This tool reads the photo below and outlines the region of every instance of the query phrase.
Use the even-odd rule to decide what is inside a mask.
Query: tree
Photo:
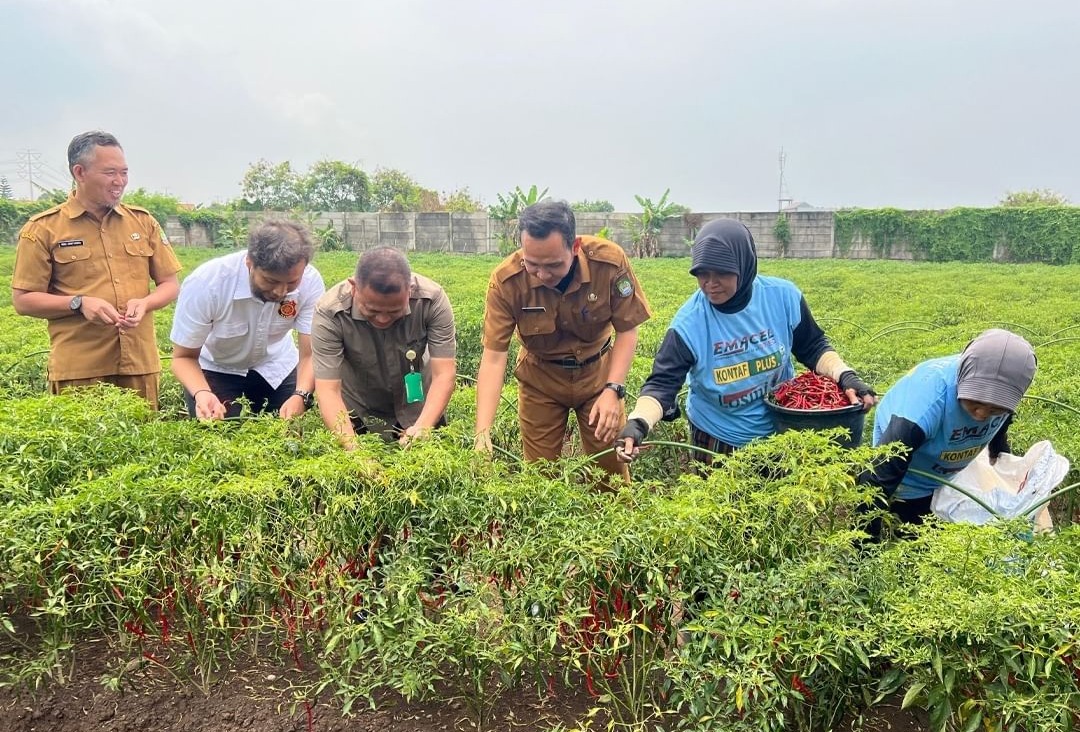
[[[11,185],[6,177],[0,176],[0,199],[13,200],[13,191]]]
[[[170,216],[178,215],[180,211],[180,202],[177,198],[163,194],[150,193],[143,188],[139,188],[127,193],[123,199],[125,203],[147,209],[163,227]]]
[[[371,209],[371,195],[370,184],[367,174],[357,167],[340,161],[323,160],[312,165],[307,174],[301,178],[299,187],[301,192],[303,207],[308,210],[325,211],[367,211]]]
[[[467,187],[465,187],[442,195],[442,206],[444,210],[456,213],[476,213],[484,210],[484,205],[479,200],[472,197]]]
[[[614,205],[610,201],[604,200],[600,200],[592,201],[588,199],[572,203],[571,208],[576,212],[614,213],[615,209]]]
[[[373,209],[379,211],[416,211],[420,209],[421,190],[414,180],[407,174],[397,169],[377,168],[371,180],[371,197]]]
[[[1068,199],[1063,195],[1049,189],[1035,189],[1027,191],[1008,192],[1000,201],[999,206],[1012,207],[1036,205],[1053,206],[1062,206],[1070,204]]]
[[[250,166],[242,181],[242,198],[238,206],[245,210],[266,210],[285,211],[295,208],[301,201],[299,178],[288,161],[275,165],[263,159]]]
[[[634,245],[634,255],[640,257],[656,257],[660,256],[659,236],[666,220],[690,212],[688,207],[667,201],[670,190],[669,188],[655,204],[650,199],[635,195],[636,200],[643,210],[642,214],[630,217],[630,224],[634,229],[631,234],[631,238]]]
[[[497,234],[499,252],[505,256],[517,249],[517,220],[520,213],[523,209],[542,200],[547,196],[548,187],[539,192],[538,188],[534,183],[527,192],[522,190],[519,186],[505,196],[501,194],[497,194],[498,203],[488,208],[490,217],[500,222],[500,230]]]

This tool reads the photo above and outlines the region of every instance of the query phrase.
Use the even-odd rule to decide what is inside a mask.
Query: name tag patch
[[[64,241],[58,242],[58,248],[63,248],[79,246],[84,246],[84,240],[66,240]]]

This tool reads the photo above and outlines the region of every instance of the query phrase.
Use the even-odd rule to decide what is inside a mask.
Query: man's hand
[[[864,411],[870,409],[873,405],[877,403],[876,392],[859,377],[853,369],[845,372],[839,377],[838,384],[841,390],[845,392],[852,405],[862,402]]]
[[[200,389],[193,396],[196,408],[196,418],[202,420],[223,420],[226,415],[226,409],[224,405],[216,396],[213,392],[208,389]]]
[[[121,321],[121,316],[111,303],[101,298],[90,296],[83,296],[80,312],[87,321],[108,325],[115,325],[119,326]]]
[[[615,451],[620,462],[630,462],[640,453],[640,446],[648,434],[649,428],[644,419],[634,418],[629,420],[620,433],[615,442]]]
[[[593,428],[596,439],[600,442],[605,443],[614,439],[623,415],[622,402],[614,391],[605,387],[590,411],[588,425]]]
[[[306,409],[303,397],[297,394],[293,394],[281,405],[279,412],[280,419],[288,420],[303,415]]]
[[[124,308],[123,312],[119,313],[119,318],[117,322],[118,327],[124,330],[132,329],[138,326],[148,311],[146,300],[145,298],[130,299]]]
[[[477,432],[474,442],[474,450],[484,454],[491,455],[494,450],[489,431],[487,430],[484,430]]]
[[[414,425],[405,429],[399,439],[399,444],[402,448],[408,446],[411,441],[415,439],[421,439],[427,436],[431,431],[431,427],[419,427]]]

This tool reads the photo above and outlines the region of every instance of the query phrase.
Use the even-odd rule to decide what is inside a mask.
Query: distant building
[[[809,203],[800,201],[789,201],[784,204],[781,210],[785,212],[799,212],[822,211],[831,210],[826,208],[815,206]]]

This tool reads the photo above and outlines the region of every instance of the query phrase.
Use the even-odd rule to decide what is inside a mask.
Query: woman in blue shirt
[[[940,481],[908,471],[913,469],[947,480],[965,467],[988,445],[991,460],[1008,451],[1007,430],[1020,400],[1032,382],[1036,369],[1036,357],[1030,344],[1021,336],[1002,329],[989,329],[972,340],[960,354],[924,361],[901,378],[884,396],[875,415],[873,442],[877,445],[901,442],[908,450],[859,477],[860,481],[880,487],[885,498],[893,499],[888,508],[904,522],[919,524],[929,512],[933,493]],[[876,535],[880,528],[875,524],[870,531]]]
[[[616,440],[616,451],[624,461],[632,460],[651,428],[666,415],[676,413],[676,398],[685,381],[690,385],[686,408],[694,445],[725,454],[776,431],[764,401],[765,395],[794,375],[793,357],[820,375],[836,380],[853,404],[862,403],[867,410],[875,403],[875,392],[839,357],[814,319],[800,290],[791,281],[757,274],[757,257],[753,237],[745,225],[731,218],[712,220],[700,229],[693,246],[690,274],[696,277],[700,289],[683,304],[672,321],[624,430]]]

